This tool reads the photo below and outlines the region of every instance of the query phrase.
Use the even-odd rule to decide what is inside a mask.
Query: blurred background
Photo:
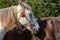
[[[33,13],[36,18],[49,17],[55,17],[60,16],[60,0],[24,0],[22,1],[26,1],[26,3],[30,5],[32,9]],[[18,0],[0,0],[0,9],[12,6],[17,5],[18,5]]]

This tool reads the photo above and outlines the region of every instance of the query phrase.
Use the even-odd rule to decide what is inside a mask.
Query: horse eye
[[[31,9],[27,7],[27,10],[29,10]]]

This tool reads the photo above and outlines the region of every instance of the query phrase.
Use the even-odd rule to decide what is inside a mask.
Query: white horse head
[[[17,6],[17,9],[18,11],[17,12],[18,12],[18,18],[20,18],[19,21],[21,24],[25,26],[26,25],[30,23],[32,23],[31,26],[26,27],[28,30],[33,31],[33,30],[31,30],[31,27],[33,29],[34,28],[35,30],[38,31],[39,28],[39,26],[34,16],[32,13],[31,7],[28,4],[25,3],[22,3],[22,6],[20,4]],[[20,13],[21,14],[22,9],[25,10],[24,13],[26,15],[26,17],[21,17]],[[28,18],[26,19],[26,17]],[[33,26],[33,25],[35,25]],[[27,19],[28,19],[28,20]]]
[[[33,22],[31,26],[29,27],[30,26],[25,27],[29,30],[31,30],[31,28],[33,28],[38,31],[39,26],[35,18],[32,13],[32,11],[29,5],[25,3],[22,3],[22,5],[19,4],[18,6],[8,7],[9,8],[0,9],[0,40],[2,40],[5,34],[8,30],[13,29],[17,19],[20,19],[18,21],[24,26],[25,26],[30,23]],[[25,13],[22,13],[26,15],[23,17],[21,16],[21,12],[23,8],[24,12]],[[33,31],[33,30],[32,29],[32,31]]]

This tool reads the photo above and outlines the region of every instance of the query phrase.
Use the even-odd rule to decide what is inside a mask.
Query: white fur
[[[31,20],[29,14],[30,16],[31,12],[30,10],[25,10],[25,14],[29,20]]]
[[[18,18],[19,18],[21,10],[23,9],[20,5],[20,3],[17,7]]]
[[[26,25],[28,23],[25,17],[21,17],[20,20],[19,20],[22,25]]]
[[[39,26],[34,16],[31,11],[31,9],[29,10],[26,9],[25,12],[25,14],[29,20],[35,24],[36,25],[32,27],[38,31]],[[20,18],[19,22],[23,25],[26,25],[28,22],[26,18],[25,17],[21,17],[20,13],[23,8],[19,5],[17,6],[18,18],[20,17]],[[30,30],[32,28],[28,27],[26,28]],[[32,14],[32,18],[30,18],[30,14]],[[24,4],[24,5],[29,7],[30,8],[28,5]],[[30,20],[33,19],[33,21]]]
[[[0,24],[0,40],[2,40],[5,34],[8,30],[4,28],[1,27],[3,27],[1,23]],[[21,17],[19,21],[22,25],[24,25],[28,24],[27,19],[25,17]],[[19,18],[21,16],[20,13],[23,8],[22,9],[21,5],[18,5],[17,8],[17,14],[18,12],[17,17]],[[28,19],[31,21],[30,16],[28,15],[32,14],[33,15],[31,11],[32,10],[25,10],[25,13]],[[34,29],[38,30],[39,26],[37,22],[35,20],[34,16],[31,17],[33,17],[33,21],[31,22],[35,21],[34,25],[35,24],[36,25],[32,28],[36,28]],[[28,26],[27,29],[31,30],[31,27]],[[7,30],[7,31],[6,32],[6,30]]]
[[[17,6],[18,18],[20,17],[20,20],[19,20],[22,25],[26,25],[28,23],[25,17],[21,17],[20,13],[23,8],[22,8],[20,4]],[[26,9],[25,14],[28,18],[30,21],[29,15],[30,11],[27,11]]]
[[[35,27],[32,28],[35,28],[38,32],[39,26],[36,20],[35,23]]]
[[[18,18],[20,17],[20,20],[19,20],[22,25],[23,25],[27,24],[27,21],[25,17],[21,17],[20,13],[23,8],[22,8],[20,4],[17,6]]]

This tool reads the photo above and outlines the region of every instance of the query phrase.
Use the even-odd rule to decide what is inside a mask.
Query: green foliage
[[[60,0],[27,0],[29,5],[32,7],[33,13],[35,16],[36,17],[43,17],[54,16],[55,17],[56,16],[60,16]],[[17,5],[19,3],[14,1],[15,0],[0,0],[0,8],[4,8],[9,7],[13,5]],[[51,4],[48,4],[49,3]],[[57,4],[57,5],[56,6],[56,4]]]
[[[9,7],[13,5],[16,5],[18,3],[13,1],[14,0],[0,0],[0,9],[3,8]]]
[[[32,8],[34,13],[35,17],[43,17],[54,16],[55,17],[56,16],[60,16],[60,4],[57,3],[60,3],[60,0],[34,0],[36,1],[29,0],[28,2]],[[51,4],[48,4],[49,3]],[[56,4],[57,4],[57,5],[56,6]]]

